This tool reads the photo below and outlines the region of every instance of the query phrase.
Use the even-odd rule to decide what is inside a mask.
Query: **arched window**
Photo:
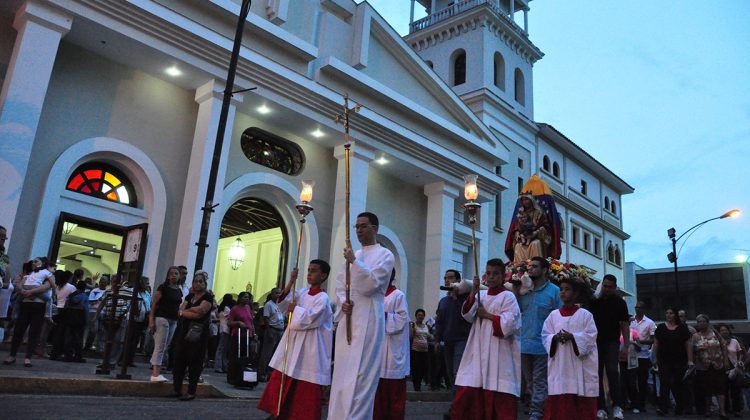
[[[560,168],[558,163],[556,162],[553,163],[553,168],[552,172],[553,174],[556,178],[560,178]]]
[[[505,62],[503,57],[500,52],[495,52],[494,59],[493,78],[494,76],[494,85],[505,92]]]
[[[466,54],[464,50],[460,50],[455,53],[453,64],[453,86],[457,86],[462,84],[466,82]]]
[[[611,203],[611,209],[612,213],[617,214],[616,208],[616,204],[614,200],[612,200]]]
[[[548,156],[546,154],[543,158],[543,168],[545,171],[549,171],[550,169],[550,160]]]
[[[100,162],[88,162],[78,167],[71,175],[66,185],[66,189],[72,191],[98,198],[123,204],[134,207],[137,205],[137,199],[132,184],[128,178],[116,168],[108,164]]]
[[[515,99],[520,105],[525,105],[525,79],[522,71],[516,67],[514,75]]]
[[[606,196],[605,195],[604,202],[604,207],[609,210],[610,206],[610,201],[608,197]]]
[[[619,249],[619,245],[615,245],[614,256],[614,263],[619,266],[621,265],[621,254]]]
[[[614,262],[615,256],[614,251],[614,247],[611,241],[609,241],[607,247],[607,260],[610,262]]]
[[[304,155],[300,147],[290,141],[261,129],[256,127],[251,127],[244,131],[241,138],[241,147],[243,152],[248,159],[256,163],[289,175],[296,175],[300,173],[304,165]]]

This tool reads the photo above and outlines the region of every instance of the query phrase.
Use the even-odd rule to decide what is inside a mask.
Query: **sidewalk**
[[[109,375],[96,375],[96,365],[101,363],[101,359],[87,357],[87,363],[71,363],[38,358],[32,358],[33,367],[27,368],[23,366],[23,353],[19,352],[16,363],[12,365],[0,365],[0,393],[19,394],[52,394],[99,395],[141,397],[156,397],[170,394],[172,387],[172,376],[168,373],[162,374],[171,381],[164,383],[153,383],[149,381],[150,371],[148,362],[142,362],[142,356],[136,356],[136,367],[129,367],[127,373],[133,377],[129,380],[115,379],[121,370],[120,366],[113,369]],[[204,382],[198,386],[198,396],[202,397],[248,399],[260,399],[266,384],[261,382],[254,390],[239,389],[226,383],[226,374],[217,373],[211,368],[205,368],[202,375]],[[451,394],[446,391],[431,391],[413,392],[411,382],[407,382],[408,389],[407,396],[408,401],[419,401],[430,402],[451,400]],[[5,360],[8,354],[8,345],[1,345],[0,350],[0,360]]]

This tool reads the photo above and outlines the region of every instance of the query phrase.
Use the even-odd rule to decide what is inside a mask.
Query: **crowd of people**
[[[24,263],[22,272],[11,278],[4,249],[5,231],[0,226],[0,316],[6,320],[3,331],[11,349],[3,364],[12,365],[25,341],[24,366],[32,368],[34,355],[67,362],[86,362],[83,354],[94,349],[103,353],[103,368],[116,364],[133,365],[135,354],[150,355],[151,382],[166,382],[165,371],[172,371],[175,398],[193,400],[204,366],[228,374],[230,361],[248,353],[261,381],[269,382],[257,407],[278,418],[320,418],[323,401],[328,398],[329,418],[404,418],[407,378],[415,390],[449,388],[454,400],[444,418],[513,419],[524,409],[531,419],[623,419],[626,411],[645,412],[650,401],[659,415],[719,412],[720,419],[739,414],[744,410],[744,389],[750,382],[744,370],[747,353],[727,325],[712,326],[708,315],[698,314],[692,327],[684,310],[669,307],[660,326],[647,316],[644,302],[638,302],[632,317],[611,273],[604,276],[595,293],[586,279],[575,277],[551,278],[549,260],[536,256],[528,260],[527,273],[532,285],[524,290],[515,280],[506,286],[506,265],[501,259],[489,259],[484,275],[466,281],[458,270],[446,270],[443,289],[448,291],[431,318],[422,308],[410,313],[404,293],[397,289],[393,255],[375,241],[379,221],[373,213],[360,213],[355,227],[361,250],[344,249],[345,264],[337,275],[334,301],[321,289],[332,268],[319,258],[308,263],[306,289],[292,290],[298,275],[296,268],[283,288],[270,291],[262,309],[249,292],[224,295],[219,303],[207,286],[211,283],[207,272],[195,271],[190,287],[186,287],[187,267],[170,266],[163,281],[152,294],[149,278],[123,280],[117,274],[84,278],[84,271],[60,271],[43,256]],[[183,379],[189,384],[183,393]]]

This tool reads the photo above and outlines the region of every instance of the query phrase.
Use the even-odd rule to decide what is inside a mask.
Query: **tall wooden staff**
[[[309,204],[312,198],[314,181],[310,180],[302,180],[303,187],[300,196],[301,204],[295,205],[300,215],[300,229],[297,244],[297,251],[295,261],[294,270],[298,269],[301,250],[301,243],[307,215],[314,210]],[[291,336],[291,328],[293,313],[291,309],[295,303],[295,292],[296,284],[292,283],[292,287],[290,291],[291,295],[291,302],[287,326],[286,337],[279,392],[276,417],[280,416],[287,362],[288,357],[289,343]]]
[[[360,108],[360,104],[355,104],[355,108],[349,109],[349,103],[348,92],[344,96],[344,106],[343,113],[336,117],[336,122],[344,124],[345,140],[345,216],[345,242],[348,249],[352,248],[350,237],[350,148],[351,146],[349,132],[350,122],[349,115],[350,111],[359,112]],[[346,303],[351,304],[350,295],[351,279],[350,264],[347,260],[345,272],[345,283]],[[351,314],[346,314],[346,323],[347,343],[351,345],[352,335]]]
[[[474,174],[464,175],[465,185],[464,196],[468,201],[463,206],[469,215],[469,224],[471,225],[474,266],[474,271],[475,275],[479,276],[479,269],[475,230],[476,232],[476,216],[481,205],[475,201],[478,196],[478,192],[477,181],[478,175]],[[477,302],[480,306],[480,294],[477,292]]]

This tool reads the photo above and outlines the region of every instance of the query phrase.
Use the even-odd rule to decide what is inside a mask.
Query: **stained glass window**
[[[241,141],[241,145],[243,152],[248,159],[256,163],[289,175],[296,175],[300,173],[304,165],[304,155],[301,149],[295,144],[290,141],[261,129],[256,127],[250,127],[242,134]]]
[[[109,165],[97,162],[91,162],[83,165],[76,169],[67,182],[66,189],[72,191],[115,202],[135,207],[137,203],[131,182],[117,169]]]

